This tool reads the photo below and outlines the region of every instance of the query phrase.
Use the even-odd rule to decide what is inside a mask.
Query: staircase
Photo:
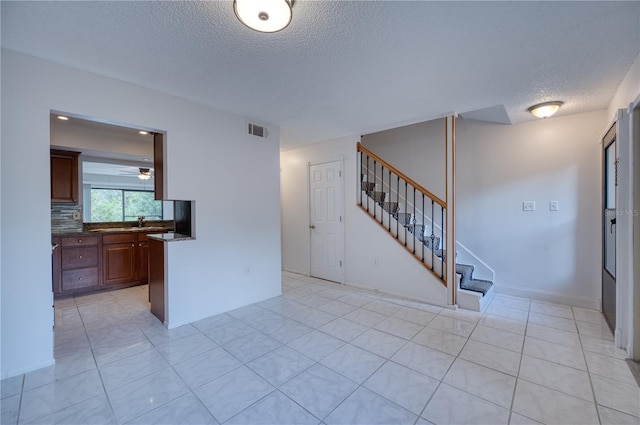
[[[447,282],[446,270],[447,250],[444,245],[446,224],[446,203],[425,189],[365,148],[358,144],[360,172],[360,195],[358,201],[360,208],[383,227],[393,237],[415,258],[421,263],[446,286]],[[481,311],[493,297],[493,280],[473,276],[477,266],[465,263],[455,264],[457,295],[457,303],[460,308]],[[493,271],[458,243],[455,252],[455,259],[459,256],[458,248],[464,251],[464,259],[476,261],[483,271],[483,276],[493,278]]]

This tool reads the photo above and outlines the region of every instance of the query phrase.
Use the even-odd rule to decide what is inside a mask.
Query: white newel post
[[[447,295],[447,306],[457,306],[457,300],[456,294],[457,281],[455,271],[456,252],[455,223],[455,150],[455,134],[456,118],[453,116],[445,118],[446,167],[446,202],[447,206],[446,221],[446,250],[447,248],[446,261]]]

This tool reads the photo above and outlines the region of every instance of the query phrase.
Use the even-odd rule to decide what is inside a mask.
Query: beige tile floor
[[[2,381],[2,424],[217,424],[599,424],[640,424],[640,390],[599,312],[498,295],[484,313],[448,310],[284,272],[282,296],[167,331],[149,312],[146,286],[56,301],[55,366]]]

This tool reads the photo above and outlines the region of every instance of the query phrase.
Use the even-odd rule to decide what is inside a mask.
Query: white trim
[[[412,297],[392,291],[385,290],[381,290],[368,286],[354,283],[350,282],[345,282],[343,285],[379,294],[391,296],[401,299],[411,301],[418,302],[442,308],[446,307],[450,308],[453,306],[447,306],[446,303],[442,304],[439,304],[433,300],[429,300],[417,298]]]
[[[307,272],[298,270],[290,269],[286,268],[282,268],[282,271],[292,273],[298,274],[303,276],[310,277],[310,276]]]
[[[5,379],[17,376],[23,374],[27,373],[43,368],[55,365],[55,359],[52,359],[38,363],[32,365],[7,372],[3,372],[0,379]]]
[[[594,310],[601,311],[600,299],[573,295],[533,288],[520,287],[509,285],[500,285],[494,284],[494,289],[496,294],[501,294],[533,299],[538,300],[574,306]]]

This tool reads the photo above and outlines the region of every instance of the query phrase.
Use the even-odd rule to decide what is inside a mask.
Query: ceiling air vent
[[[256,124],[252,123],[248,123],[248,134],[251,135],[263,138],[267,138],[268,135],[267,128],[263,126]]]

